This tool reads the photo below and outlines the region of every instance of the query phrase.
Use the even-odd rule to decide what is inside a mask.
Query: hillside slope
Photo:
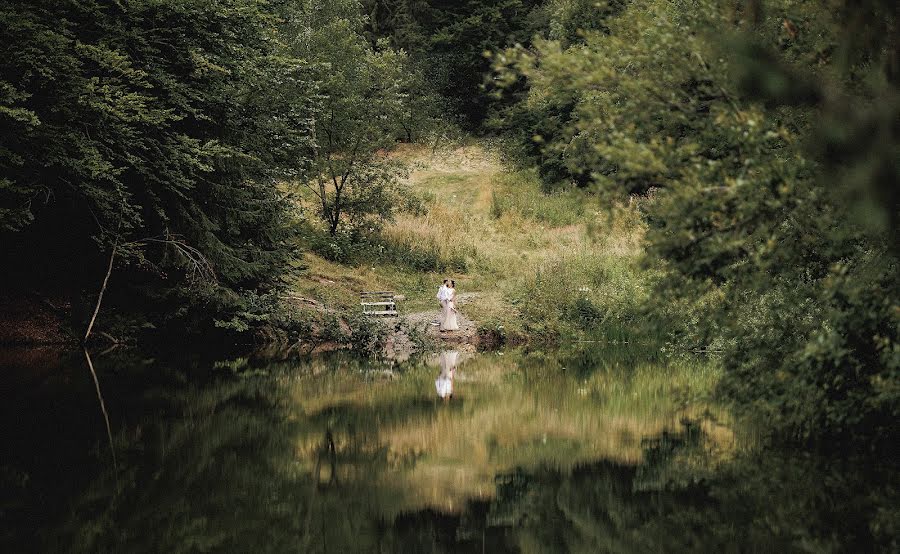
[[[634,306],[644,292],[636,267],[642,232],[632,209],[611,210],[599,205],[595,198],[577,190],[549,195],[543,194],[534,173],[506,169],[497,155],[481,145],[466,145],[434,153],[420,146],[404,146],[392,154],[409,166],[408,187],[425,202],[425,214],[404,213],[386,227],[382,236],[391,253],[364,264],[346,265],[330,261],[310,251],[303,255],[304,270],[294,284],[295,295],[335,308],[358,311],[358,293],[363,290],[393,290],[403,297],[397,307],[412,326],[436,336],[429,323],[438,316],[434,294],[444,277],[455,279],[467,325],[453,340],[478,334],[498,335],[500,340],[566,333],[566,322],[572,319],[572,306],[580,306],[590,320],[600,318],[607,312],[621,313]]]

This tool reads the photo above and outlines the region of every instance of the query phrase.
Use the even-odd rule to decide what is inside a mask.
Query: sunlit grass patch
[[[406,297],[401,310],[437,310],[432,296],[443,277],[455,278],[460,292],[477,294],[462,307],[468,316],[483,326],[510,335],[540,337],[556,340],[588,335],[623,341],[636,331],[637,306],[647,297],[648,274],[636,265],[642,253],[643,226],[634,206],[603,207],[590,193],[575,189],[545,195],[535,172],[505,169],[497,158],[475,144],[433,154],[426,148],[406,146],[391,154],[407,163],[411,169],[407,185],[424,203],[424,212],[398,214],[350,267],[318,263],[319,275],[310,271],[309,276],[321,282],[305,285],[307,290],[325,292],[330,298],[342,298],[321,283],[322,279],[334,280],[338,287],[395,290]]]
[[[497,220],[505,214],[514,213],[531,220],[553,227],[558,227],[582,223],[586,210],[596,202],[582,192],[577,190],[563,191],[546,194],[541,191],[538,176],[534,170],[503,173],[497,175],[492,189],[490,215]]]

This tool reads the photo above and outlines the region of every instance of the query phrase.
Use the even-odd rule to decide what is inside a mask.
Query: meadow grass
[[[411,167],[407,186],[425,202],[425,213],[402,213],[384,228],[377,251],[366,262],[350,267],[329,262],[313,254],[305,254],[307,269],[295,288],[322,301],[349,304],[356,300],[356,290],[393,289],[407,297],[400,309],[409,312],[435,309],[434,292],[444,276],[456,279],[459,293],[476,293],[463,305],[467,315],[482,325],[512,335],[558,339],[573,336],[602,335],[611,340],[624,340],[648,289],[646,273],[638,269],[643,229],[635,210],[627,206],[602,206],[595,196],[576,189],[544,195],[535,171],[506,169],[495,154],[474,143],[435,153],[418,146],[404,146],[391,154]]]

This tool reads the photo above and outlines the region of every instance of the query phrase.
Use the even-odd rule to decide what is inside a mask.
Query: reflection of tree
[[[419,544],[429,532],[419,525],[401,531],[397,539],[380,514],[384,505],[393,502],[390,491],[379,491],[365,469],[385,466],[385,452],[372,430],[378,425],[372,414],[347,403],[297,418],[283,388],[275,379],[253,377],[225,381],[201,388],[189,387],[175,394],[169,389],[148,392],[157,407],[156,414],[137,423],[123,433],[128,436],[126,445],[119,444],[121,492],[117,494],[109,475],[98,479],[74,502],[69,520],[46,539],[47,551],[106,552],[176,552],[215,551],[242,552],[369,552],[401,540]],[[426,410],[415,402],[408,406],[389,406],[384,415],[387,421]],[[305,442],[307,436],[315,446],[311,453],[298,452],[298,440]]]
[[[74,551],[183,552],[225,548],[254,543],[285,547],[299,537],[296,514],[306,503],[296,501],[309,495],[309,488],[293,478],[288,458],[291,423],[277,416],[272,404],[272,384],[260,380],[242,380],[216,385],[203,390],[189,389],[170,398],[161,411],[170,415],[143,421],[129,433],[134,437],[122,459],[123,493],[117,496],[110,490],[108,481],[100,481],[79,500],[72,519],[62,531],[57,548],[70,543]],[[284,530],[270,537],[267,525],[260,525],[260,519]],[[82,514],[98,514],[87,521],[80,518]],[[108,498],[113,498],[110,506],[104,507]],[[278,541],[292,535],[294,540]]]
[[[318,488],[320,489],[337,484],[337,458],[336,449],[331,430],[329,428],[326,432],[322,449],[318,452],[314,474],[314,478]],[[328,464],[329,470],[327,483],[323,483],[321,476],[321,472],[323,460]]]
[[[694,462],[704,439],[697,426],[687,421],[684,433],[663,435],[647,441],[647,463],[634,467],[608,462],[590,464],[567,474],[549,468],[526,476],[520,472],[498,477],[498,493],[487,523],[508,529],[515,550],[538,552],[641,552],[752,551],[767,552],[812,551],[896,551],[897,481],[886,468],[875,480],[861,472],[854,464],[825,463],[822,459],[770,452],[746,455],[717,467],[698,467]]]
[[[477,394],[458,406],[443,406],[419,386],[434,378],[429,368],[413,388],[417,393],[367,405],[347,396],[311,411],[297,411],[293,390],[276,375],[226,380],[205,387],[151,392],[156,414],[116,432],[122,493],[116,494],[113,480],[103,477],[73,502],[71,518],[43,544],[48,551],[139,552],[238,551],[271,552],[440,552],[444,551],[619,552],[735,550],[782,551],[809,549],[825,551],[890,549],[896,529],[896,479],[887,472],[866,477],[858,468],[776,453],[746,454],[724,462],[708,455],[715,442],[696,421],[685,420],[680,428],[642,439],[644,463],[600,460],[575,467],[533,464],[529,449],[519,448],[520,468],[496,474],[492,494],[443,512],[436,508],[408,508],[408,492],[397,487],[423,460],[391,460],[378,428],[406,424],[418,433],[437,410],[458,417],[476,408]],[[339,388],[340,383],[318,380],[302,392]]]

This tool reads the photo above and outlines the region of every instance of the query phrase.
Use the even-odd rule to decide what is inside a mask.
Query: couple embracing
[[[437,298],[439,300],[442,310],[439,323],[441,331],[455,331],[459,330],[457,318],[455,281],[446,278],[438,291]]]

